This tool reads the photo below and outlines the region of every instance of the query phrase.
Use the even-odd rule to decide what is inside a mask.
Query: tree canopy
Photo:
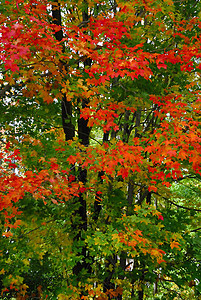
[[[201,100],[200,96],[201,42],[200,0],[194,0],[80,0],[2,0],[0,8],[0,122],[1,126],[0,147],[0,226],[1,230],[0,255],[0,283],[2,299],[56,299],[115,300],[138,299],[201,299],[201,235]]]

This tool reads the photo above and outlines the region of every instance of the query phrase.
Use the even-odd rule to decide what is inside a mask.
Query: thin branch
[[[49,223],[55,221],[55,219],[51,219],[53,220],[46,221],[45,224],[45,225],[41,225],[29,231],[22,234],[18,237],[20,239],[26,236],[27,235],[28,235],[33,232],[37,230]]]
[[[101,145],[103,144],[96,139],[90,136],[88,137],[93,140],[99,144]],[[68,128],[70,127],[65,125],[62,127],[55,127],[54,125],[54,128]],[[79,131],[75,129],[75,133],[76,131],[78,134]],[[84,135],[88,135],[87,134],[83,132],[82,134]]]
[[[190,231],[191,232],[197,232],[197,231],[201,230],[201,227],[198,228]]]
[[[102,10],[100,13],[95,16],[96,18],[100,15],[102,14],[106,14],[106,12],[112,11],[114,9],[118,7],[118,5],[116,4],[114,5],[110,8],[106,10]],[[86,24],[90,22],[90,20],[85,20],[87,21],[83,21],[77,26],[80,28],[82,28],[86,26]]]
[[[187,178],[190,179],[199,179],[195,176],[197,175],[189,175],[182,177],[178,178],[175,180],[173,179],[174,182],[176,182],[184,180]]]
[[[201,212],[201,209],[198,209],[186,207],[182,205],[177,204],[174,202],[164,197],[163,198],[175,206],[179,208],[181,208],[187,210],[191,210]]]
[[[162,280],[160,280],[160,282],[163,288],[167,290],[167,291],[174,292],[183,300],[185,300],[181,295],[181,294],[174,290],[168,288],[164,286],[164,283],[163,285]]]
[[[0,91],[0,96],[2,97],[7,96],[6,93],[10,93],[10,92],[12,88],[16,88],[20,87],[20,88],[25,86],[25,83],[17,83],[13,85],[8,84],[3,87],[2,88]]]

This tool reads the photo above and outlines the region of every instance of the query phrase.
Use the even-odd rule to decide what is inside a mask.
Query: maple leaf
[[[157,187],[152,185],[153,186],[149,186],[148,188],[149,192],[154,191],[152,192],[157,192]]]
[[[180,246],[179,248],[180,244],[179,243],[175,241],[171,241],[170,244],[171,249],[176,248],[178,248],[180,251]]]
[[[2,270],[1,268],[0,275],[3,274],[4,276],[5,272],[4,267]]]
[[[163,221],[164,219],[162,215],[160,215],[159,214],[158,219]]]
[[[7,237],[12,237],[13,235],[13,233],[9,231],[7,232],[3,232],[2,236]]]
[[[79,190],[80,193],[84,193],[86,190],[86,188],[84,187],[80,187]]]

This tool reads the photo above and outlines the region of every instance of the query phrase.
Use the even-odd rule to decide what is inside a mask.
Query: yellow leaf
[[[111,273],[113,269],[113,265],[111,263],[108,268]]]
[[[30,263],[31,262],[27,259],[24,259],[23,262],[27,267]]]
[[[114,234],[112,234],[112,239],[114,240],[118,240],[119,242],[119,238],[120,239],[118,234],[116,233]]]
[[[0,275],[3,274],[5,274],[5,272],[4,268],[0,271]]]
[[[141,209],[141,206],[137,205],[135,205],[134,211],[137,211]]]
[[[69,298],[63,294],[59,294],[58,296],[58,300],[68,300]]]

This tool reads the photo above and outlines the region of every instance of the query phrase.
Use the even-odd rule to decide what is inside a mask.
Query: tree
[[[200,294],[200,210],[201,149],[200,122],[200,40],[199,1],[146,0],[118,1],[85,0],[79,1],[26,1],[2,1],[1,10],[1,75],[0,82],[2,139],[1,137],[0,200],[2,238],[0,246],[1,264],[0,276],[3,297],[15,296],[19,299],[33,298],[68,299],[187,299],[197,299]],[[194,192],[185,194],[182,188],[175,197],[176,185],[182,182],[193,186]]]

